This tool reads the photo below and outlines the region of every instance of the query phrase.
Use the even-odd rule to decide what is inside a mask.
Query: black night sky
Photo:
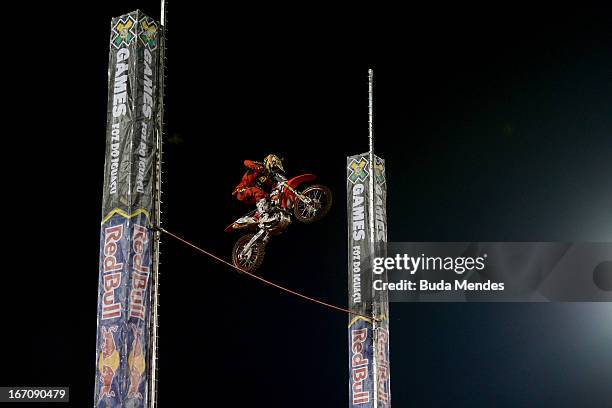
[[[164,227],[226,258],[238,234],[224,234],[224,227],[247,210],[230,196],[243,171],[243,159],[261,160],[268,152],[284,155],[289,176],[312,171],[334,192],[335,204],[327,218],[313,225],[295,225],[269,245],[261,275],[281,284],[344,307],[347,298],[345,156],[367,151],[367,68],[375,68],[375,151],[387,161],[389,241],[612,241],[612,10],[518,10],[416,9],[358,17],[325,9],[241,9],[192,8],[189,2],[170,2],[169,17],[163,210]],[[13,155],[25,155],[4,185],[6,193],[34,206],[29,213],[19,211],[6,222],[13,239],[5,248],[18,263],[2,272],[16,281],[3,288],[3,311],[8,320],[2,334],[1,385],[69,385],[74,407],[93,404],[100,211],[103,174],[107,95],[108,36],[111,17],[138,8],[158,18],[157,2],[92,2],[79,11],[68,6],[40,11],[42,20],[58,13],[75,21],[58,52],[56,35],[32,35],[39,49],[31,58],[32,73],[25,75],[10,120],[21,128],[4,137]],[[160,327],[160,407],[212,406],[213,398],[224,406],[285,407],[345,407],[348,403],[347,316],[298,299],[243,276],[166,238],[162,243]],[[392,395],[394,407],[612,407],[612,308],[609,304],[456,304],[391,304],[391,339]]]

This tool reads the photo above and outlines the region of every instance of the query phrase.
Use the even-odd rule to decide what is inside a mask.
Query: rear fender
[[[305,182],[309,182],[315,180],[317,176],[313,174],[305,174],[294,177],[286,182],[291,187],[295,189],[296,188],[301,184]]]

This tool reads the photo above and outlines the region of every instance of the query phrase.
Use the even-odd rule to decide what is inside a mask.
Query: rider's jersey
[[[268,191],[272,188],[274,184],[269,175],[269,174],[262,164],[254,161],[246,160],[245,159],[244,164],[248,169],[244,174],[239,184],[235,187],[234,192],[238,192],[241,190],[251,187],[257,187]]]

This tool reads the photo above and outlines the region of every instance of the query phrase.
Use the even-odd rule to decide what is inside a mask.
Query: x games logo
[[[121,48],[123,45],[128,46],[136,36],[134,29],[135,29],[135,20],[131,16],[127,16],[124,18],[119,18],[116,24],[112,27],[111,38],[111,44],[117,49]]]
[[[349,163],[348,168],[349,172],[348,179],[353,184],[359,181],[365,181],[369,174],[367,169],[368,161],[365,157],[361,157],[359,161],[354,159]]]
[[[143,44],[148,47],[150,51],[154,51],[157,47],[157,39],[158,27],[156,22],[152,19],[147,17],[143,17],[140,21],[139,37]]]
[[[376,183],[380,184],[384,184],[386,180],[385,177],[385,172],[384,161],[376,156],[375,160],[374,169],[374,174]]]

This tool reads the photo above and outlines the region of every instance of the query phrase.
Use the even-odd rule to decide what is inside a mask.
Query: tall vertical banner
[[[96,365],[94,407],[146,407],[148,402],[148,385],[151,308],[151,276],[153,264],[153,234],[150,229],[154,195],[155,137],[157,109],[158,65],[158,23],[138,10],[113,19],[111,23],[106,147],[100,247],[98,295]]]
[[[348,281],[349,309],[356,314],[350,314],[348,329],[349,363],[349,408],[386,408],[391,407],[390,382],[388,309],[388,295],[386,291],[377,291],[373,289],[373,280],[387,281],[386,271],[380,274],[373,273],[373,257],[385,256],[387,237],[386,200],[387,195],[384,160],[374,156],[375,166],[370,166],[368,153],[347,157],[347,202],[348,224]],[[374,178],[374,214],[371,213],[369,203],[372,197],[370,189],[370,178],[373,172]]]

